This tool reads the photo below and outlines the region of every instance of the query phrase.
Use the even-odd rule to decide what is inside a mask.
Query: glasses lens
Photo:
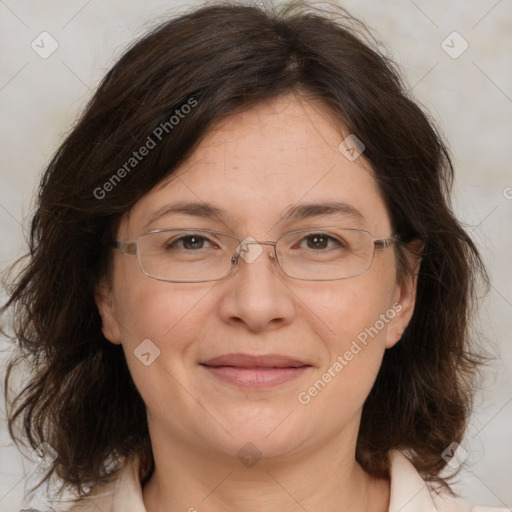
[[[138,257],[142,271],[147,275],[156,279],[187,282],[217,280],[228,274],[232,268],[231,259],[238,244],[236,238],[220,233],[198,230],[174,229],[147,233],[141,236],[138,241]]]
[[[279,239],[276,246],[278,260],[284,272],[291,277],[308,280],[333,280],[357,276],[367,271],[371,267],[374,249],[373,239],[369,232],[353,229],[319,229],[317,230],[305,230],[285,235]]]

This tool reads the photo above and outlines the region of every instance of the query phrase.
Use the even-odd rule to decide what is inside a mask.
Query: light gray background
[[[341,4],[373,27],[401,66],[416,98],[432,113],[450,143],[457,175],[454,197],[455,210],[476,240],[490,271],[492,286],[481,312],[481,328],[490,343],[495,343],[501,352],[497,365],[485,381],[486,388],[478,397],[476,410],[464,445],[469,455],[456,487],[469,503],[512,508],[512,346],[510,336],[512,328],[512,283],[510,266],[512,250],[512,158],[512,0],[443,1],[439,0],[347,0]],[[0,265],[2,269],[23,251],[23,226],[26,233],[36,184],[40,174],[101,78],[131,40],[142,33],[162,14],[172,14],[200,2],[113,0],[27,1],[0,0],[0,106],[1,110],[0,165]],[[23,474],[33,468],[13,446],[5,431],[3,402],[0,417],[0,512],[13,512],[25,507]],[[31,47],[31,42],[45,30],[58,42],[58,49],[47,59],[41,58]],[[458,32],[470,46],[455,60],[441,46],[444,39],[454,53],[463,48],[454,31]],[[0,349],[7,346],[0,340]]]

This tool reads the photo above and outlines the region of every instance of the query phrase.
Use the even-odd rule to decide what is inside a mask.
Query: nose
[[[243,324],[252,331],[259,331],[270,328],[276,328],[287,324],[292,321],[295,311],[292,292],[284,282],[284,276],[275,258],[274,244],[270,242],[251,242],[243,243],[239,250],[237,269],[225,279],[222,285],[225,289],[219,311],[224,322]]]

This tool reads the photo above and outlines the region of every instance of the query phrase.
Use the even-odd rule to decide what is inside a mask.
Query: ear
[[[121,340],[119,324],[116,318],[113,306],[111,286],[104,277],[95,287],[95,300],[102,322],[102,332],[106,339],[115,344],[121,344]]]
[[[408,243],[407,255],[408,263],[408,268],[406,274],[396,284],[392,304],[389,308],[395,311],[395,316],[388,325],[386,340],[386,348],[392,348],[400,339],[411,319],[414,311],[416,296],[418,275],[421,262],[421,253],[423,249],[423,245],[422,241],[417,239]]]

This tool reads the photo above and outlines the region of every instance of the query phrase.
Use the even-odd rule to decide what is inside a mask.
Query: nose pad
[[[239,253],[234,253],[231,258],[231,263],[233,270],[237,270],[239,265],[240,255]]]

